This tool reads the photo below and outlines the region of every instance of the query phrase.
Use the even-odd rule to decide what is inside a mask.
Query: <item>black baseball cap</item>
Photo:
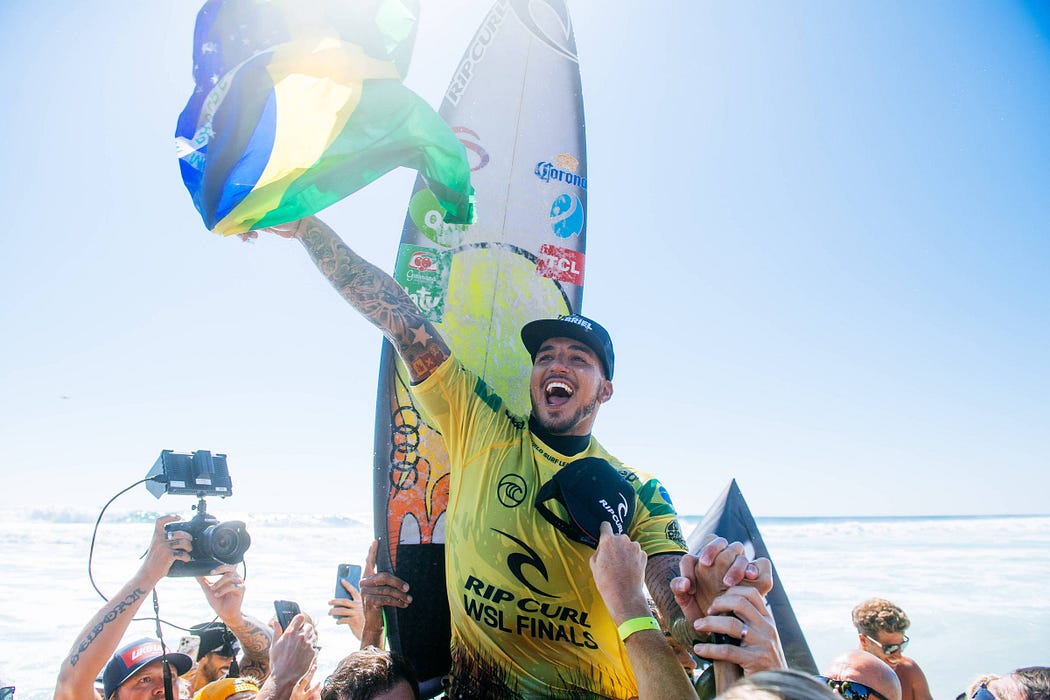
[[[104,698],[109,699],[117,688],[146,665],[156,660],[164,660],[175,666],[176,674],[181,676],[192,668],[194,662],[188,655],[178,652],[165,653],[159,640],[150,638],[142,638],[123,647],[116,652],[104,668],[103,675]]]
[[[629,528],[633,518],[635,502],[635,491],[623,476],[606,460],[595,457],[586,457],[572,462],[561,469],[548,481],[540,487],[534,505],[544,518],[571,539],[594,548],[598,545],[601,522],[609,522],[614,534],[625,534]],[[561,504],[568,516],[567,520],[562,518],[545,504],[552,499]]]
[[[239,645],[235,636],[223,622],[207,622],[195,625],[190,630],[191,634],[198,636],[201,640],[198,648],[197,661],[201,660],[207,653],[218,652],[227,657],[234,657],[240,649]]]
[[[533,320],[521,328],[521,339],[533,360],[544,340],[555,337],[567,337],[583,342],[595,352],[602,363],[607,379],[612,380],[614,365],[614,353],[611,339],[607,331],[595,321],[579,314],[574,313],[556,318]]]

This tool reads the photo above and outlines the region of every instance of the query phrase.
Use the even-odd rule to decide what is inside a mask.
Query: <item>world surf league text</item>
[[[525,635],[536,639],[570,643],[578,647],[597,649],[598,645],[589,631],[588,612],[555,603],[538,601],[532,598],[518,598],[510,591],[488,584],[473,576],[468,576],[464,588],[463,601],[465,611],[476,621],[489,627],[511,634]],[[513,603],[515,609],[507,610],[504,604]]]

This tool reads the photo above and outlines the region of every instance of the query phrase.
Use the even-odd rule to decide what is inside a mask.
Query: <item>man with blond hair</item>
[[[923,672],[916,662],[902,653],[909,640],[905,633],[911,624],[909,618],[900,607],[885,599],[871,598],[855,607],[852,614],[853,623],[858,633],[859,648],[874,655],[887,664],[894,670],[900,682],[903,700],[933,700],[927,680]]]

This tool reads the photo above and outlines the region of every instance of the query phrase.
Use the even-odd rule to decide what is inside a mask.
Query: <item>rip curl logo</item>
[[[511,5],[522,24],[539,40],[557,53],[574,62],[578,62],[573,36],[571,22],[565,0],[511,0]]]
[[[623,534],[626,528],[625,524],[629,510],[629,506],[624,496],[620,493],[620,502],[616,504],[615,510],[604,497],[599,500],[600,505],[608,512],[614,526],[616,530],[615,534]]]
[[[507,474],[501,478],[497,490],[497,496],[501,504],[509,508],[514,508],[521,504],[525,499],[527,495],[527,485],[523,478],[515,474]]]
[[[539,554],[521,540],[503,531],[493,528],[493,531],[507,538],[519,546],[525,552],[513,552],[507,556],[506,561],[508,569],[515,577],[520,582],[535,594],[551,598],[558,597],[540,589],[527,579],[524,569],[527,567],[539,574],[545,582],[549,583],[547,568]]]
[[[492,7],[479,29],[461,61],[444,97],[454,106],[458,104],[464,92],[476,74],[476,70],[483,60],[489,48],[492,44],[508,12],[506,5],[502,3],[498,3]]]

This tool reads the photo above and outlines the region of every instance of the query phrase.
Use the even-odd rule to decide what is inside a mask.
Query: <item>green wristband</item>
[[[656,619],[651,616],[645,616],[628,619],[618,626],[618,632],[621,640],[626,641],[628,637],[636,632],[649,629],[660,630],[659,624]]]

